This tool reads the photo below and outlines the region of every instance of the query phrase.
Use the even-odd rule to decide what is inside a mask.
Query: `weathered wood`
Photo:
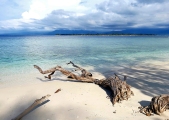
[[[35,68],[39,70],[40,73],[45,74],[52,72],[52,73],[47,76],[49,77],[45,76],[45,78],[47,78],[51,79],[51,74],[55,72],[55,71],[59,71],[63,74],[67,76],[69,78],[77,80],[84,82],[87,82],[92,83],[94,80],[92,77],[88,76],[83,77],[81,76],[76,75],[73,73],[69,71],[64,69],[60,66],[57,66],[48,70],[43,71],[39,66],[35,65],[34,66]]]
[[[72,66],[77,68],[79,68],[74,70],[77,71],[78,69],[81,70],[82,74],[81,73],[81,77],[88,77],[86,76],[91,77],[92,77],[92,74],[85,69],[82,68],[76,65],[72,62],[71,61],[68,63],[66,64],[72,64]]]
[[[129,99],[131,95],[135,95],[134,94],[130,89],[130,86],[125,82],[127,81],[122,81],[119,77],[118,75],[117,77],[116,73],[114,78],[112,77],[108,77],[110,78],[95,81],[95,83],[104,87],[108,87],[111,88],[112,92],[112,100],[111,98],[113,105],[117,102],[119,102],[123,100],[128,100],[128,97]],[[125,79],[127,78],[125,77],[124,77]]]
[[[43,71],[39,66],[35,65],[34,66],[35,68],[39,70],[40,73],[45,74],[50,73],[47,78],[51,79],[51,75],[53,75],[55,71],[59,71],[63,74],[67,76],[68,78],[77,80],[83,82],[94,83],[103,87],[109,87],[112,91],[112,96],[111,100],[113,104],[113,105],[117,102],[119,102],[123,100],[128,100],[128,98],[132,95],[134,95],[130,88],[130,87],[126,82],[126,76],[124,76],[124,80],[121,80],[119,76],[115,74],[114,74],[115,76],[114,77],[110,77],[105,79],[101,79],[101,80],[94,78],[92,78],[92,74],[88,72],[84,69],[76,65],[72,62],[70,60],[70,62],[66,64],[72,64],[72,65],[80,70],[81,70],[82,73],[81,76],[76,75],[73,73],[69,71],[64,69],[60,66],[57,66],[48,70]]]
[[[57,93],[61,91],[61,89],[59,89],[54,92]]]
[[[48,99],[51,95],[48,94],[48,95],[42,97],[42,98],[35,100],[33,104],[31,105],[20,114],[15,118],[11,120],[20,120],[26,115],[33,110],[35,109],[33,108],[35,108],[39,105],[43,104],[44,102],[48,100]]]
[[[34,64],[34,68],[38,69],[41,74],[45,74],[55,72],[59,66],[54,67],[48,70],[43,71],[39,66],[35,65]]]
[[[154,114],[161,115],[161,113],[162,113],[168,109],[169,109],[169,94],[164,94],[157,96],[153,97],[151,101],[149,106],[143,106],[139,107],[141,113],[145,114],[146,116],[150,116]]]

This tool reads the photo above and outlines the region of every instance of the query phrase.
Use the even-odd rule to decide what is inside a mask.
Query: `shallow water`
[[[10,74],[27,73],[31,73],[33,69],[33,65],[36,64],[44,68],[48,68],[53,67],[57,65],[66,66],[66,62],[72,61],[77,64],[91,66],[96,67],[103,66],[107,66],[111,67],[111,65],[115,66],[124,65],[128,65],[130,66],[142,62],[150,60],[165,61],[169,59],[169,36],[20,36],[14,37],[0,37],[0,72],[1,76],[6,76]]]

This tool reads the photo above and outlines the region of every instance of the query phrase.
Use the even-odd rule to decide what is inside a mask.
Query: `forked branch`
[[[81,70],[82,73],[81,76],[76,75],[73,73],[69,71],[64,69],[60,66],[57,66],[48,70],[43,71],[39,66],[35,65],[34,66],[35,68],[39,70],[40,73],[44,74],[51,73],[47,76],[49,77],[44,76],[47,78],[51,79],[51,75],[53,75],[55,71],[59,71],[63,74],[67,76],[68,78],[77,80],[83,82],[85,82],[94,83],[103,87],[109,87],[112,91],[112,95],[113,95],[111,100],[113,104],[113,105],[117,102],[119,102],[123,100],[128,100],[128,98],[132,95],[134,95],[130,88],[130,87],[126,82],[126,76],[124,76],[124,80],[121,80],[119,76],[115,74],[115,76],[113,77],[108,78],[104,79],[100,79],[92,78],[92,74],[84,69],[76,65],[72,62],[70,60],[70,62],[66,64],[72,64],[72,65],[80,70]]]
[[[75,71],[79,69],[80,71],[81,69],[82,75],[81,73],[81,77],[92,77],[92,74],[84,69],[76,65],[72,62],[71,61],[68,63],[66,64],[72,64],[72,66],[78,68],[76,69],[75,70]]]

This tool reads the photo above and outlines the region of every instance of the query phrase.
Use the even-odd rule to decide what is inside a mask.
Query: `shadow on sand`
[[[104,66],[95,68],[95,70],[102,74],[106,77],[113,76],[115,72],[117,74],[123,79],[124,75],[128,76],[127,77],[127,83],[133,87],[140,90],[143,94],[153,97],[154,96],[162,94],[169,94],[169,67],[163,66],[159,64],[160,65],[146,64],[139,64],[139,62],[135,62],[135,64],[129,65],[124,65],[120,64],[115,66],[110,66],[108,67]]]
[[[124,74],[126,77],[127,75],[127,83],[133,87],[140,90],[142,93],[151,97],[162,94],[168,94],[169,92],[169,66],[168,68],[162,65],[158,64],[153,64],[143,63],[144,59],[137,59],[135,60],[136,61],[130,62],[130,64],[124,64],[117,63],[116,65],[110,64],[109,66],[105,65],[99,65],[95,66],[93,70],[87,70],[90,72],[97,72],[103,76],[107,78],[107,77],[114,76],[114,72],[115,73],[120,76],[123,81]],[[38,79],[43,82],[47,82],[55,80],[66,81],[75,82],[79,82],[81,81],[74,80],[70,80],[67,78],[65,77],[64,79],[60,76],[64,76],[62,73],[58,72],[54,74],[52,80],[47,79],[37,78]],[[86,65],[80,65],[82,67]],[[108,61],[104,61],[105,63]]]

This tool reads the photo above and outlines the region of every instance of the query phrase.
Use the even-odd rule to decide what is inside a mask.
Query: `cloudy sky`
[[[91,30],[114,31],[118,31],[131,28],[157,28],[162,29],[169,28],[169,0],[0,0],[0,34],[7,33],[17,31],[25,30],[30,31],[51,31],[59,29],[80,30]]]

